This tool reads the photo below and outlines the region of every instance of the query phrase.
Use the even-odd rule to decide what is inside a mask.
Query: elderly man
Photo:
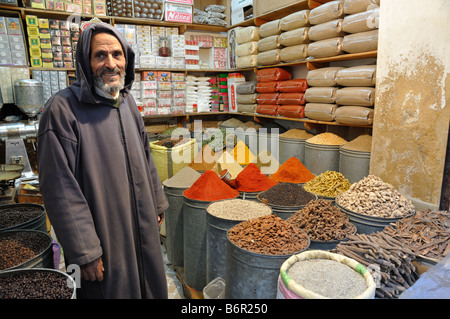
[[[67,265],[80,265],[82,278],[77,298],[167,298],[167,286],[159,236],[159,226],[168,203],[162,188],[150,151],[149,143],[143,120],[129,91],[134,79],[134,52],[114,27],[104,23],[93,23],[81,32],[76,54],[76,66],[77,82],[51,97],[45,106],[39,124],[37,156],[40,186],[47,212],[57,237],[62,245]]]

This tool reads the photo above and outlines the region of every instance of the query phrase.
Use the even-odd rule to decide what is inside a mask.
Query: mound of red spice
[[[279,182],[272,180],[265,175],[261,173],[261,170],[254,163],[250,163],[236,176],[235,182],[238,191],[243,192],[259,192],[264,191],[272,187]]]
[[[191,199],[205,201],[213,201],[225,199],[230,199],[235,198],[239,195],[239,191],[231,187],[222,180],[219,177],[215,172],[211,170],[206,170],[194,183],[191,187],[184,191],[183,195]]]
[[[305,183],[309,181],[316,176],[310,172],[301,162],[297,157],[291,157],[281,165],[277,171],[273,174],[269,176],[273,180],[278,182],[295,183]]]

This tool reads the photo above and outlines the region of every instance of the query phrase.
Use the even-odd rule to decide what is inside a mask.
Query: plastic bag
[[[344,124],[367,125],[371,125],[373,122],[373,118],[374,110],[371,108],[360,106],[341,106],[336,108],[335,115],[335,121]]]
[[[366,11],[369,9],[367,8],[372,8],[380,5],[380,0],[345,0],[343,4],[344,13],[347,14],[353,14]]]
[[[279,106],[277,105],[262,105],[258,104],[258,105],[256,108],[256,112],[260,114],[269,115],[274,115],[274,116],[278,115],[278,110]]]
[[[235,53],[238,57],[242,56],[255,55],[258,53],[258,41],[251,41],[241,44],[237,45],[235,49]]]
[[[253,67],[257,66],[257,54],[253,54],[255,55],[242,56],[237,58],[236,63],[237,68],[246,68]]]
[[[304,27],[296,29],[295,29],[288,31],[284,32],[283,31],[279,37],[279,41],[282,46],[291,46],[308,43],[309,41],[308,33],[310,28],[308,27]]]
[[[286,117],[295,118],[304,118],[305,116],[305,106],[303,105],[280,105],[278,109],[278,115]]]
[[[239,94],[251,94],[256,92],[256,88],[257,82],[255,81],[248,81],[238,84],[236,87],[236,93]]]
[[[242,104],[238,103],[237,107],[237,111],[241,113],[255,113],[257,105],[256,103],[252,104]]]
[[[261,38],[267,37],[275,35],[279,35],[281,32],[280,23],[280,19],[276,19],[265,23],[261,25],[259,29],[259,33]]]
[[[343,22],[343,31],[350,33],[356,33],[368,31],[378,28],[379,12],[379,7],[374,9],[350,15],[344,17]]]
[[[278,49],[274,49],[269,51],[258,53],[257,58],[257,64],[260,65],[270,65],[277,64],[281,62],[280,51],[282,50]]]
[[[350,67],[337,71],[335,79],[337,85],[346,86],[374,86],[376,83],[376,65],[362,65],[360,66]]]
[[[344,16],[344,9],[343,5],[341,1],[330,1],[319,6],[315,8],[310,11],[309,20],[310,24],[314,25],[319,24],[333,20],[341,18]]]
[[[374,31],[369,31],[352,34],[344,36],[342,43],[342,50],[349,53],[355,53],[371,51],[377,50],[378,44],[378,30],[372,30]]]
[[[281,93],[262,93],[264,94],[259,94],[257,98],[257,103],[263,105],[270,105],[279,104],[278,102],[278,98],[280,94]]]
[[[328,86],[326,87],[335,86],[336,84],[336,75],[339,70],[346,69],[343,67],[323,67],[325,68],[321,68],[309,71],[306,78],[309,86]]]
[[[305,103],[304,93],[280,93],[278,97],[278,104],[289,105],[305,105],[306,101]]]
[[[369,87],[345,87],[336,91],[335,100],[336,104],[343,105],[366,106],[373,106],[375,98],[375,88]]]
[[[275,35],[260,39],[258,42],[258,44],[257,48],[258,52],[263,52],[280,48],[281,46],[281,44],[279,42],[279,35]]]
[[[341,37],[345,35],[345,33],[343,30],[343,19],[338,19],[323,23],[310,27],[308,33],[308,38],[313,41],[318,41],[327,39],[335,37]]]
[[[205,11],[208,12],[217,12],[221,13],[225,12],[226,8],[225,6],[219,5],[209,5],[205,7]]]
[[[240,29],[236,32],[236,41],[239,45],[240,44],[246,43],[252,41],[258,41],[260,38],[259,31],[259,27],[255,26],[249,26],[244,28]]]
[[[308,55],[308,49],[307,51],[308,45],[306,44],[299,44],[301,45],[297,45],[286,47],[280,50],[280,57],[281,61],[286,62],[301,61],[306,59]]]
[[[305,108],[305,116],[308,118],[316,120],[327,121],[334,121],[335,114],[336,108],[336,104],[314,103],[306,103]]]
[[[316,58],[321,58],[335,56],[339,55],[343,53],[343,38],[341,37],[332,38],[313,42],[308,45],[308,56]]]
[[[282,68],[268,68],[266,69],[262,69],[257,71],[257,81],[260,82],[269,82],[273,81],[290,80],[292,76],[290,72]]]
[[[239,104],[253,104],[257,102],[257,98],[258,94],[256,93],[252,94],[237,94],[236,97],[236,102]]]
[[[305,93],[305,92],[308,88],[307,80],[305,79],[291,79],[293,80],[279,81],[278,84],[278,91],[284,93]]]
[[[295,12],[284,17],[280,19],[280,29],[283,31],[288,31],[299,28],[309,25],[309,18],[310,10],[303,10],[301,11]]]
[[[272,82],[261,82],[257,83],[256,88],[256,92],[259,93],[274,93],[278,92],[278,86],[279,82],[278,81],[274,81]]]
[[[336,87],[311,87],[306,90],[305,94],[305,98],[306,102],[313,103],[335,103],[335,99],[336,91],[339,89]]]

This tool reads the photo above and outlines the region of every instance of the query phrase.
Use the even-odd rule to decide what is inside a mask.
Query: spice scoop
[[[236,181],[231,179],[231,175],[228,170],[229,169],[225,169],[219,172],[219,178],[229,185],[231,187],[236,189],[237,188]]]

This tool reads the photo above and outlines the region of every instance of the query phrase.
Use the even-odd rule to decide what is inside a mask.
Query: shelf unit
[[[186,24],[149,19],[137,18],[127,18],[111,16],[96,16],[101,20],[112,24],[116,23],[127,24],[175,27],[179,28],[181,35],[188,30],[192,30],[214,32],[226,32],[230,29],[237,27],[242,27],[254,25],[259,26],[266,22],[283,17],[291,13],[301,10],[312,9],[331,0],[301,0],[252,18],[241,23],[225,27],[201,24]],[[256,74],[257,70],[265,68],[282,67],[293,67],[304,66],[309,70],[327,66],[331,62],[356,60],[377,57],[377,51],[366,52],[351,54],[344,54],[326,58],[310,59],[294,62],[240,69],[217,70],[213,69],[177,69],[139,68],[135,71],[155,70],[164,71],[182,72],[189,73],[252,72]],[[319,121],[306,118],[291,118],[258,114],[227,112],[212,112],[208,113],[194,113],[144,116],[144,119],[163,119],[173,117],[184,120],[188,120],[195,117],[209,115],[244,116],[252,116],[255,121],[259,122],[261,118],[277,120],[285,120],[308,123],[314,125],[325,125],[355,127],[371,128],[371,126],[366,126],[346,124],[341,124],[334,122]],[[20,7],[4,5],[0,5],[0,10],[4,10],[18,12],[24,21],[26,15],[35,15],[46,18],[68,18],[75,14],[70,12],[54,11],[24,7]],[[30,67],[30,71],[34,69],[43,70],[56,70],[75,71],[75,68],[37,68]],[[83,20],[91,20],[95,15],[85,14],[76,14]],[[230,4],[228,0],[226,3],[228,14],[230,11]]]

